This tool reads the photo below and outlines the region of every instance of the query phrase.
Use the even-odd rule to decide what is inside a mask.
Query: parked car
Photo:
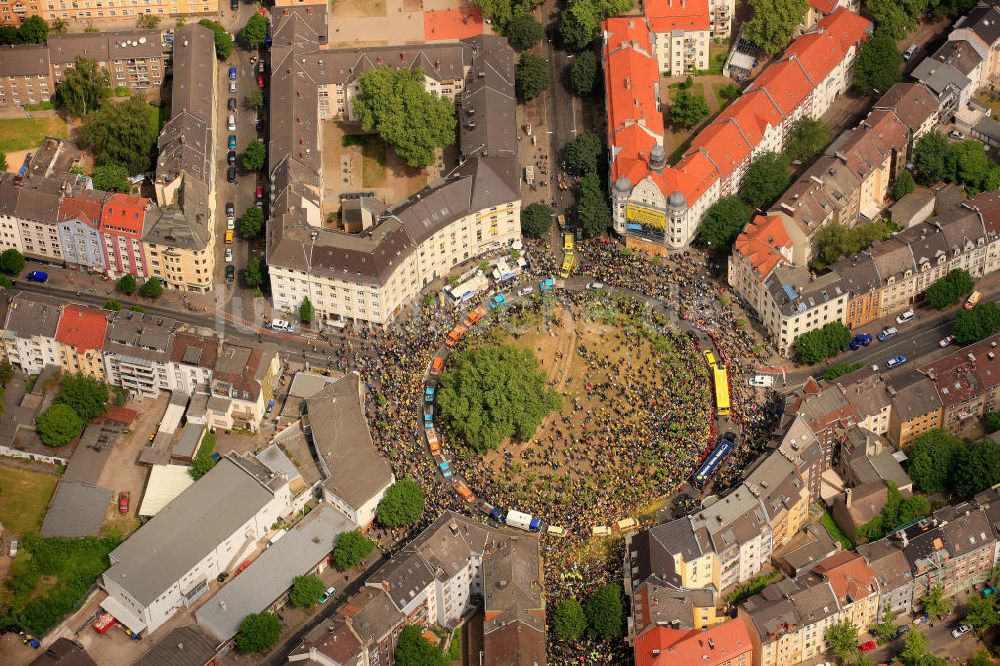
[[[263,59],[261,59],[258,63],[258,73],[262,75],[265,71],[265,65]]]
[[[959,638],[972,630],[972,626],[963,624],[956,628],[951,631],[953,638]]]
[[[871,651],[877,647],[877,643],[873,640],[870,640],[863,643],[859,644],[858,648],[863,652]]]
[[[42,271],[30,271],[26,276],[26,280],[29,282],[33,282],[43,284],[47,283],[48,277],[46,272]]]
[[[918,626],[925,624],[929,622],[929,615],[925,613],[925,614],[921,615],[914,619],[913,624]]]
[[[907,358],[903,354],[898,356],[894,357],[887,360],[886,365],[889,369],[896,367],[906,362]]]
[[[530,294],[534,291],[533,287],[528,286],[526,287],[521,288],[523,289],[518,290],[517,295],[520,296],[525,296]]]
[[[324,592],[320,598],[319,603],[322,604],[326,602],[331,597],[336,593],[336,588],[330,585]]]
[[[257,78],[257,84],[259,89],[264,89],[265,85],[264,81],[264,77],[262,75],[258,75]]]
[[[586,290],[599,290],[604,288],[604,284],[601,282],[591,282],[586,285]]]
[[[227,230],[234,230],[235,228],[235,218],[230,216],[231,217],[227,217]]]
[[[239,7],[239,0],[230,0],[230,6],[232,11],[238,11]]]
[[[233,216],[234,214],[234,204],[231,202],[227,202],[225,206],[225,211],[227,216]]]
[[[227,103],[227,107],[229,111],[235,111],[237,106],[237,101],[235,97],[230,97]]]
[[[236,117],[234,113],[229,113],[227,121],[227,127],[229,132],[236,132]]]
[[[119,494],[118,501],[118,507],[119,513],[123,515],[127,515],[129,511],[130,503],[130,491],[123,491]]]
[[[903,56],[904,60],[908,61],[914,56],[918,49],[918,45],[912,44],[904,51]]]
[[[258,114],[257,118],[256,119],[256,128],[258,132],[262,132],[263,130],[263,120],[262,116]]]
[[[229,166],[227,170],[227,181],[233,184],[236,180],[236,170],[235,166]]]
[[[978,304],[981,299],[982,293],[978,291],[973,291],[967,299],[964,304],[964,308],[970,310],[974,308]]]
[[[910,625],[900,625],[896,630],[895,637],[898,638],[906,634],[910,629]]]
[[[235,150],[237,146],[237,139],[235,134],[228,135],[227,145],[229,150]]]
[[[25,646],[28,645],[34,649],[38,649],[40,647],[40,643],[34,636],[27,632],[22,630],[17,632]]]
[[[229,92],[234,95],[237,91],[237,84],[235,80],[231,80],[229,83]]]
[[[235,279],[235,267],[230,264],[225,266],[225,277],[226,281],[232,283]]]
[[[858,349],[863,346],[868,346],[872,342],[873,336],[870,334],[859,334],[852,338],[849,344],[849,348],[853,351]]]
[[[950,345],[954,341],[955,337],[954,335],[949,335],[942,339],[938,343],[940,347],[946,347]]]
[[[235,576],[246,570],[251,564],[253,560],[245,560],[240,564],[236,570],[233,575]]]
[[[229,68],[228,74],[230,82],[231,81],[236,81],[237,77],[237,69],[234,65]]]
[[[756,374],[750,378],[749,382],[750,386],[755,387],[770,388],[774,386],[774,377],[768,375]]]
[[[221,583],[225,581],[229,577],[229,573],[224,571],[220,573],[219,573],[217,577],[217,582]]]
[[[915,318],[915,314],[912,308],[900,314],[896,318],[896,323],[900,325],[909,322]]]
[[[230,265],[233,261],[233,255],[232,248],[226,248],[224,256],[225,262]]]
[[[949,131],[949,137],[960,140],[964,140],[966,137],[964,133],[960,131],[956,130]]]
[[[263,184],[257,184],[255,191],[255,199],[259,201],[263,199]]]
[[[879,332],[876,337],[879,341],[883,341],[897,335],[898,331],[895,327],[889,327]]]
[[[227,154],[227,164],[230,166],[236,166],[237,155],[235,150],[229,150]]]

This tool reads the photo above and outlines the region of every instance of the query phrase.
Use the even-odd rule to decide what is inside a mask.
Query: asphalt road
[[[558,40],[558,22],[560,11],[557,0],[546,0],[541,9],[541,20],[547,27],[546,57],[548,62],[550,85],[546,92],[547,98],[546,130],[549,141],[550,168],[549,173],[553,177],[559,174],[562,150],[566,143],[575,138],[578,130],[577,113],[580,102],[573,94],[570,81],[570,70],[573,60],[573,56],[557,48]],[[556,212],[569,213],[573,209],[574,198],[572,190],[560,191],[554,187],[553,192]],[[567,220],[576,219],[571,215],[567,215]]]

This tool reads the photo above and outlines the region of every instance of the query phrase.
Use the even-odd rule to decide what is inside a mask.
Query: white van
[[[230,113],[228,116],[228,131],[232,132],[236,131],[236,118],[235,114]]]
[[[916,44],[912,44],[904,51],[903,56],[904,60],[908,61],[914,56],[918,49],[918,47]]]
[[[547,527],[547,534],[551,536],[562,537],[566,536],[567,532],[563,527],[551,525]]]
[[[270,329],[281,332],[294,332],[294,325],[290,324],[288,321],[280,319],[273,319],[270,324]]]

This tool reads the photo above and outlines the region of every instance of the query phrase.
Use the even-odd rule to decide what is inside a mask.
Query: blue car
[[[876,337],[880,342],[890,338],[896,336],[898,332],[895,327],[889,327],[879,332]]]
[[[501,293],[494,296],[490,303],[490,308],[495,308],[502,307],[506,304],[507,300],[506,296]]]
[[[860,334],[853,337],[850,342],[849,347],[852,351],[856,350],[863,346],[868,346],[872,342],[873,338],[871,334]]]
[[[887,368],[891,369],[896,367],[906,362],[907,360],[906,356],[900,355],[889,359],[886,363]]]
[[[425,390],[425,400],[428,404],[434,401],[435,388],[432,386],[427,386]]]
[[[428,429],[433,427],[433,417],[432,413],[428,413],[424,412],[424,427]]]
[[[539,287],[540,291],[550,291],[554,289],[554,281],[552,278],[548,278],[540,283]]]
[[[438,466],[442,474],[446,479],[451,478],[452,474],[450,467],[449,461],[445,461],[438,464]]]
[[[236,150],[237,144],[237,140],[236,135],[232,134],[228,136],[228,150]]]
[[[43,271],[30,271],[26,276],[26,280],[29,282],[34,282],[42,284],[46,283],[48,279],[47,273]]]
[[[229,69],[229,81],[236,81],[237,75],[237,70],[235,66],[231,66]]]

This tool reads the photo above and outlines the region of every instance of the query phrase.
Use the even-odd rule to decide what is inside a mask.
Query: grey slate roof
[[[325,487],[355,508],[359,508],[392,483],[392,472],[387,462],[372,440],[365,415],[359,375],[351,373],[330,384],[306,400],[307,428],[325,471]]]
[[[32,76],[43,75],[48,76],[50,69],[49,50],[45,45],[6,45],[0,46],[0,76]]]
[[[188,625],[174,629],[156,643],[134,662],[132,666],[203,666],[217,654],[216,642],[200,628],[196,625]]]
[[[42,537],[74,537],[95,536],[99,534],[113,497],[113,491],[82,482],[64,480],[59,483],[45,517],[41,531]]]
[[[911,73],[912,77],[926,84],[928,88],[940,97],[951,89],[962,90],[971,85],[969,78],[953,65],[939,61],[932,57],[927,57],[917,65]]]
[[[175,499],[111,553],[112,566],[103,576],[123,587],[139,604],[148,605],[192,568],[220,543],[234,533],[272,499],[273,491],[244,467],[244,461],[237,455],[231,454],[222,459],[204,476]]]
[[[1000,38],[1000,11],[988,4],[981,3],[955,22],[955,28],[969,28],[979,36],[991,48]]]
[[[338,535],[358,527],[330,504],[321,504],[259,555],[248,568],[221,588],[212,599],[199,607],[195,614],[196,621],[220,642],[225,642],[237,634],[240,623],[246,615],[263,611],[279,598],[290,588],[295,577],[311,572],[332,550]]]
[[[56,333],[62,309],[63,301],[53,298],[41,295],[16,292],[8,301],[7,316],[3,328],[14,333],[20,338],[29,338],[36,336],[54,338]]]

